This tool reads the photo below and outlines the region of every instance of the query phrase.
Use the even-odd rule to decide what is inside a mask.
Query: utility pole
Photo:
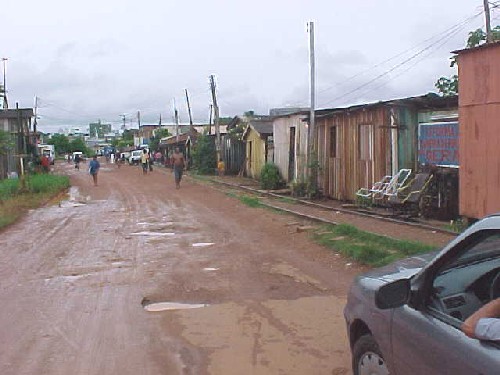
[[[176,135],[176,143],[180,142],[179,141],[179,120],[178,111],[176,107],[176,105],[175,98],[173,99],[174,111],[175,131]]]
[[[137,111],[137,116],[138,126],[140,129],[141,125],[141,120],[140,111]]]
[[[123,121],[122,130],[125,130],[126,128],[126,114],[121,114],[123,115],[119,115],[121,116]]]
[[[192,131],[194,130],[192,116],[190,104],[188,93],[188,91],[189,90],[185,89],[185,92],[187,104],[189,117],[190,125],[190,130]]]
[[[310,118],[308,131],[309,149],[308,161],[310,173],[309,174],[310,180],[313,190],[316,190],[317,178],[317,167],[314,165],[317,161],[316,133],[315,124],[315,72],[314,33],[314,22],[309,22],[308,26],[309,34],[309,47],[310,77]]]
[[[34,113],[33,131],[34,149],[34,154],[37,155],[38,155],[38,144],[37,125],[37,118],[38,120],[37,114],[38,102],[38,98],[35,94]]]
[[[8,58],[3,57],[2,59],[3,65],[3,109],[8,109],[7,91],[6,80],[6,63],[8,59]]]
[[[208,132],[209,135],[211,135],[212,123],[213,107],[212,103],[211,105],[210,103],[209,115]]]
[[[215,128],[216,140],[215,144],[216,148],[216,161],[218,162],[220,159],[221,149],[220,145],[221,145],[220,135],[219,116],[219,109],[217,104],[216,91],[215,76],[211,74],[210,79],[210,83],[212,95],[213,106],[215,118],[214,117],[215,123]]]
[[[489,4],[489,0],[483,0],[484,6],[485,17],[486,23],[486,43],[490,43],[493,41],[491,29],[490,12]]]

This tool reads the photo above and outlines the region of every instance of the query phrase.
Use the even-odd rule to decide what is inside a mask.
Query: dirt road
[[[73,186],[70,199],[32,212],[17,224],[0,233],[0,328],[0,374],[232,374],[350,374],[350,358],[342,312],[351,278],[362,270],[348,261],[311,242],[307,233],[296,231],[296,218],[246,206],[236,199],[186,178],[180,190],[175,189],[172,175],[165,170],[156,170],[145,177],[137,167],[124,166],[118,170],[115,165],[103,163],[98,186],[94,187],[84,165],[79,172],[67,164],[57,164],[55,169],[70,174]],[[146,311],[164,306],[153,305],[161,302],[189,304],[173,310]]]

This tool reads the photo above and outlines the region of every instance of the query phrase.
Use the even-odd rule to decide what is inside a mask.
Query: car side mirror
[[[390,309],[400,307],[406,304],[409,299],[411,286],[410,279],[401,279],[389,283],[382,286],[376,291],[375,296],[375,302],[376,306],[380,309]]]

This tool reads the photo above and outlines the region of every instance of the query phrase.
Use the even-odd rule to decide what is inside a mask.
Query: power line
[[[345,97],[367,86],[385,76],[416,58],[432,48],[441,42],[446,39],[447,40],[464,28],[466,24],[470,22],[474,19],[482,14],[481,12],[456,25],[447,32],[446,31],[445,36],[422,49],[412,55],[401,62],[395,65],[389,69],[368,81],[344,94],[341,95],[325,103],[324,106],[329,104]]]

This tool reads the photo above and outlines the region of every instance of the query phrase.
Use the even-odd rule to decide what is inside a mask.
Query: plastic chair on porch
[[[420,202],[423,195],[433,177],[431,173],[418,173],[408,184],[400,189],[393,195],[388,198],[388,202],[392,207],[394,212],[405,212],[411,214],[418,214],[420,206]]]
[[[411,169],[401,169],[391,180],[386,187],[382,197],[379,198],[386,198],[395,195],[405,184],[411,175],[412,171]]]
[[[387,185],[390,181],[392,177],[393,176],[387,175],[386,175],[379,181],[375,182],[372,186],[372,188],[361,188],[356,192],[356,196],[362,198],[372,198],[374,194],[379,193],[383,193],[384,190]]]

